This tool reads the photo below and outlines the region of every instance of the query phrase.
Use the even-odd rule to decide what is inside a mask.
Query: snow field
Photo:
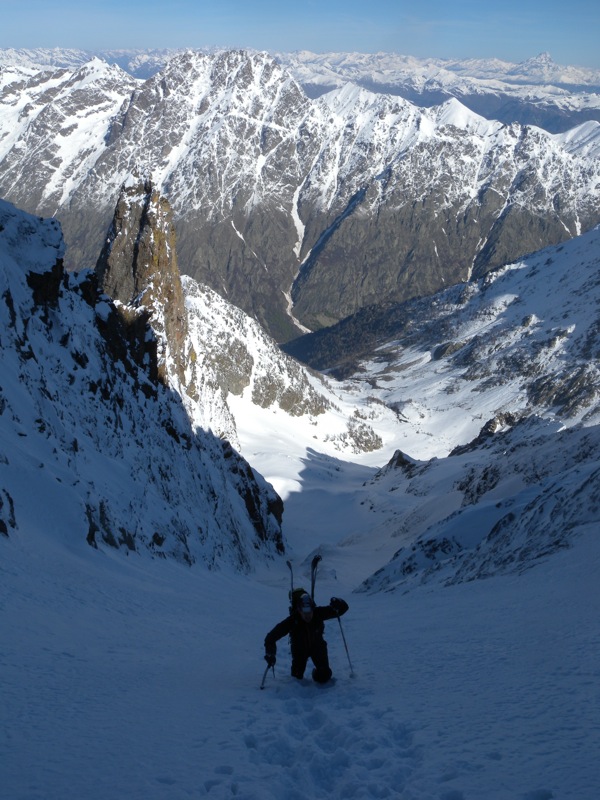
[[[84,796],[87,800],[176,800],[199,797],[292,800],[319,798],[401,798],[405,800],[593,800],[600,782],[597,754],[600,741],[597,577],[600,555],[597,538],[591,530],[572,550],[564,551],[521,576],[416,590],[408,594],[353,595],[342,569],[325,558],[317,582],[317,602],[326,603],[332,595],[345,597],[351,606],[342,623],[356,677],[352,677],[338,626],[331,620],[325,628],[336,682],[324,687],[289,677],[289,656],[285,639],[279,643],[275,678],[269,671],[264,692],[258,689],[263,672],[262,641],[267,631],[287,613],[288,570],[282,560],[253,577],[189,569],[164,562],[95,551],[83,543],[68,547],[23,534],[4,543],[0,597],[3,624],[0,760],[0,799],[59,800]],[[297,585],[308,578],[302,560],[293,556]]]

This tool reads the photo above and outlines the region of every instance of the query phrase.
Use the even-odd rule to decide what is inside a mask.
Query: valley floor
[[[425,587],[406,594],[352,594],[364,551],[333,561],[325,549],[316,600],[326,603],[331,595],[345,596],[351,606],[342,623],[355,673],[353,678],[338,626],[330,621],[327,630],[336,683],[325,687],[291,680],[286,642],[280,642],[278,664],[260,692],[264,634],[287,613],[288,571],[283,560],[248,578],[93,550],[84,544],[22,534],[1,542],[0,779],[0,800],[186,800],[199,797],[288,800],[399,798],[413,800],[595,800],[600,789],[600,677],[598,617],[600,542],[592,530],[567,549],[519,577],[503,577],[446,588]],[[297,540],[292,556],[298,581],[307,579],[302,566],[312,542]]]

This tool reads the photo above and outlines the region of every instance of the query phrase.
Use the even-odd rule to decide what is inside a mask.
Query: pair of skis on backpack
[[[318,565],[322,559],[321,555],[316,554],[311,561],[311,599],[314,604],[315,587]],[[290,600],[292,599],[294,592],[294,585],[293,568],[289,559],[286,563],[290,571],[291,581]]]

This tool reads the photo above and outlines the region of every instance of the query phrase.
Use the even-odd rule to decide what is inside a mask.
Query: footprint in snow
[[[325,796],[347,800],[370,800],[376,798],[398,797],[422,761],[420,748],[415,745],[412,731],[398,719],[397,712],[390,708],[376,708],[371,705],[368,691],[338,684],[330,689],[290,679],[282,681],[261,697],[267,705],[264,715],[254,720],[251,734],[246,735],[245,742],[252,763],[271,775],[271,787],[276,779],[272,769],[276,768],[280,794],[290,800],[301,800]]]

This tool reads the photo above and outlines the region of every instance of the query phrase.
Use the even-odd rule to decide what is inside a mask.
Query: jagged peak
[[[391,105],[398,107],[414,108],[413,104],[406,100],[397,96],[374,92],[355,83],[348,81],[342,86],[325,94],[317,101],[342,114],[349,115],[356,112],[358,108],[364,109],[369,108],[382,108]]]
[[[202,50],[189,48],[178,52],[169,58],[164,68],[159,74],[161,75],[173,70],[179,71],[183,67],[188,69],[192,67],[203,70],[209,67],[214,74],[224,67],[227,71],[227,79],[232,82],[238,75],[238,69],[248,65],[255,69],[263,69],[267,68],[280,74],[288,74],[286,69],[281,65],[277,59],[266,51],[238,48],[239,49],[225,48],[208,53]]]
[[[76,74],[82,77],[95,78],[102,78],[106,76],[113,76],[125,77],[131,81],[131,76],[126,73],[121,67],[116,64],[111,64],[99,56],[93,55],[91,59],[85,63],[78,69]]]
[[[545,51],[540,53],[535,56],[531,57],[522,63],[523,65],[534,66],[538,65],[543,66],[554,66],[555,64],[549,52]]]
[[[96,273],[101,287],[112,299],[135,309],[146,308],[150,316],[150,323],[158,339],[158,375],[168,383],[169,372],[183,383],[185,373],[184,352],[187,334],[187,320],[180,274],[177,262],[175,232],[171,207],[149,178],[141,179],[131,175],[122,186],[110,231],[96,266]]]

